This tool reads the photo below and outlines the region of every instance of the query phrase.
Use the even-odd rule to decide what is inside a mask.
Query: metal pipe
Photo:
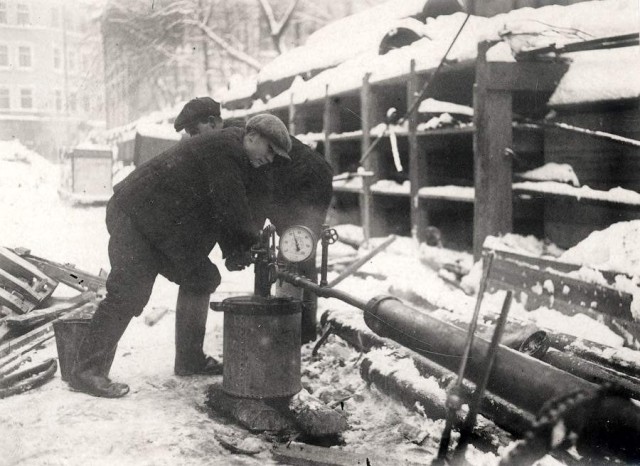
[[[503,429],[517,436],[522,436],[530,429],[534,419],[532,415],[501,398],[489,393],[485,393],[480,406],[480,413]],[[333,333],[358,350],[366,353],[372,349],[390,346],[388,340],[383,339],[367,329],[360,329],[352,327],[330,312],[325,312],[320,319],[324,325],[330,324]],[[424,377],[434,377],[443,389],[456,381],[455,373],[433,362],[427,358],[406,348],[406,353],[410,355],[420,375]],[[472,396],[474,385],[469,382],[464,380],[461,390],[462,397],[466,399]]]
[[[391,296],[379,296],[367,302],[335,289],[323,288],[310,281],[282,271],[279,275],[285,281],[309,290],[321,297],[334,297],[365,311],[364,319],[369,328],[382,337],[386,337],[423,355],[429,359],[451,370],[456,370],[463,350],[466,334],[464,330],[404,305],[399,299]],[[546,402],[579,391],[591,397],[597,398],[599,386],[511,349],[499,345],[497,350],[492,377],[488,382],[487,389],[496,395],[531,413],[538,413]],[[625,408],[601,410],[596,420],[602,427],[615,426],[623,430],[625,439],[640,439],[640,408],[628,400],[614,397],[611,402]],[[604,451],[618,452],[627,458],[640,459],[640,442],[625,441],[616,445],[615,435],[598,438],[598,446]],[[482,363],[489,349],[489,342],[476,337],[468,364],[469,380],[477,382],[482,374]],[[564,420],[568,431],[580,432],[585,429],[585,419],[581,417],[569,417]],[[610,397],[605,397],[603,403],[609,403]]]
[[[364,311],[367,308],[368,302],[359,298],[353,296],[345,292],[335,289],[321,286],[307,279],[292,273],[283,271],[277,271],[278,278],[294,285],[310,291],[320,297],[327,298],[335,298]]]

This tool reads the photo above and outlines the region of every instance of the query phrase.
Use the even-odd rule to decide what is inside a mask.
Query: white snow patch
[[[552,162],[535,169],[524,172],[519,174],[520,177],[526,180],[533,181],[555,181],[563,183],[568,183],[576,187],[580,186],[579,180],[570,164],[560,164]]]
[[[622,347],[624,342],[623,338],[612,331],[605,325],[583,314],[577,314],[573,316],[567,316],[545,307],[541,307],[529,313],[530,319],[542,328],[550,328],[556,331],[564,333],[612,347]]]

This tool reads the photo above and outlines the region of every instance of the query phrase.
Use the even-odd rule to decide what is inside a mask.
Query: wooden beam
[[[368,241],[371,237],[373,232],[374,212],[374,199],[370,187],[379,179],[378,166],[378,149],[373,149],[363,163],[363,168],[374,173],[373,177],[363,177],[363,192],[360,196],[360,204],[362,223],[365,241]],[[367,154],[369,147],[372,143],[371,130],[373,128],[377,112],[377,106],[376,97],[369,81],[370,75],[368,72],[363,79],[363,84],[361,90],[361,105],[362,133],[361,156]]]
[[[325,158],[330,164],[335,174],[338,174],[340,170],[340,153],[330,139],[330,134],[340,132],[340,127],[341,127],[338,103],[337,99],[328,95],[328,85],[327,88],[324,104],[323,120],[324,142],[324,154]]]
[[[0,346],[0,359],[19,350],[40,337],[44,340],[49,335],[53,336],[53,324],[49,322],[21,336],[11,340],[1,345]]]
[[[411,233],[413,238],[421,242],[425,241],[425,231],[428,224],[428,213],[426,205],[421,206],[420,202],[419,191],[421,187],[426,185],[427,175],[427,165],[426,154],[421,154],[419,142],[417,135],[418,115],[416,110],[408,118],[409,169],[410,189],[410,199]],[[409,78],[407,84],[407,106],[410,108],[417,99],[425,79],[419,76],[415,70],[415,60],[411,60],[411,65]]]
[[[487,44],[480,44],[474,92],[474,123],[476,130],[474,134],[474,172],[476,201],[474,205],[474,237],[473,242],[474,256],[476,260],[480,258],[483,244],[486,237],[490,235],[499,235],[511,232],[513,227],[512,188],[512,159],[509,152],[513,144],[512,127],[512,96],[510,92],[493,90],[488,88],[489,75],[485,58]]]
[[[486,62],[482,65],[486,67],[486,88],[490,90],[503,91],[551,91],[555,90],[560,80],[569,67],[566,63],[558,62]]]
[[[24,259],[12,251],[4,247],[0,247],[0,268],[17,277],[22,277],[30,280],[32,278],[45,283],[52,288],[56,287],[58,283],[46,275],[35,266]]]

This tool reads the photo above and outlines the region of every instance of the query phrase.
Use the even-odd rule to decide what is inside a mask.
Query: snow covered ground
[[[216,441],[215,434],[246,435],[222,418],[209,416],[204,406],[206,386],[220,378],[192,377],[181,378],[173,375],[173,343],[174,315],[172,311],[153,327],[146,326],[143,319],[134,319],[120,343],[111,377],[131,384],[131,394],[120,400],[99,399],[71,391],[58,375],[43,387],[0,401],[0,464],[23,465],[171,465],[228,464],[233,465],[272,464],[269,442],[263,437],[256,438],[263,451],[254,457],[231,454]],[[57,168],[17,144],[1,142],[0,147],[0,245],[8,247],[27,246],[34,254],[58,261],[75,263],[79,268],[95,273],[101,268],[108,269],[107,248],[108,237],[104,224],[104,207],[70,207],[57,197]],[[418,411],[410,411],[375,390],[366,387],[358,375],[359,354],[332,336],[318,359],[311,359],[309,345],[303,349],[303,384],[324,400],[336,400],[345,394],[356,394],[344,403],[351,427],[344,435],[345,449],[366,451],[429,464],[435,454],[443,421],[430,419]],[[351,276],[337,286],[365,300],[391,289],[410,289],[433,303],[468,319],[476,299],[444,281],[428,264],[455,260],[472,267],[471,255],[416,245],[410,238],[399,238],[385,251],[366,264],[362,271],[384,275],[364,279]],[[547,308],[529,314],[516,304],[511,313],[540,325],[595,340],[621,350],[622,340],[601,324],[589,318],[572,319]],[[631,254],[640,239],[638,224],[631,222],[609,234],[626,234],[624,246],[615,246],[602,234],[593,240],[602,245],[596,258],[599,266],[609,265],[621,271],[637,273],[637,254]],[[252,271],[229,273],[222,266],[223,283],[211,300],[221,300],[232,294],[246,294],[253,288]],[[174,308],[178,287],[159,277],[147,308]],[[501,240],[506,246],[537,255],[562,253],[535,239],[511,236]],[[222,351],[221,314],[210,313],[205,350],[214,356]],[[473,449],[469,453],[472,464],[496,465],[499,457]],[[407,425],[425,433],[428,438],[420,447],[406,439]],[[34,354],[34,361],[57,356],[53,339]],[[578,264],[593,254],[593,245],[565,256]],[[501,295],[487,297],[483,310],[500,309]],[[334,300],[320,300],[320,310],[347,306]],[[467,281],[472,290],[478,277],[476,265]],[[359,231],[345,227],[342,234],[356,238]],[[626,357],[640,360],[639,353],[626,349]],[[75,294],[61,285],[55,294]],[[212,259],[220,265],[219,250],[213,251]],[[357,310],[349,307],[356,319],[361,319]],[[554,464],[555,460],[546,458],[544,464]]]

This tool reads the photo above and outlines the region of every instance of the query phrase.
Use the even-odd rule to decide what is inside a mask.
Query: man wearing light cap
[[[241,270],[250,263],[249,250],[256,240],[262,225],[252,212],[252,205],[263,196],[261,181],[265,167],[273,162],[288,163],[291,144],[286,126],[272,115],[258,115],[248,122],[246,130],[231,128],[209,132],[205,127],[203,133],[182,141],[156,157],[142,164],[114,188],[114,193],[107,207],[106,222],[110,237],[108,250],[111,267],[106,286],[106,298],[99,304],[76,356],[70,380],[71,388],[94,396],[116,398],[126,395],[129,389],[128,385],[111,381],[108,377],[116,347],[130,320],[141,314],[149,299],[156,278],[159,274],[180,285],[176,315],[176,353],[174,371],[176,375],[217,375],[222,373],[222,364],[202,352],[210,297],[220,283],[219,270],[207,257],[215,245],[219,243],[229,270]],[[205,98],[199,104],[211,104]]]

